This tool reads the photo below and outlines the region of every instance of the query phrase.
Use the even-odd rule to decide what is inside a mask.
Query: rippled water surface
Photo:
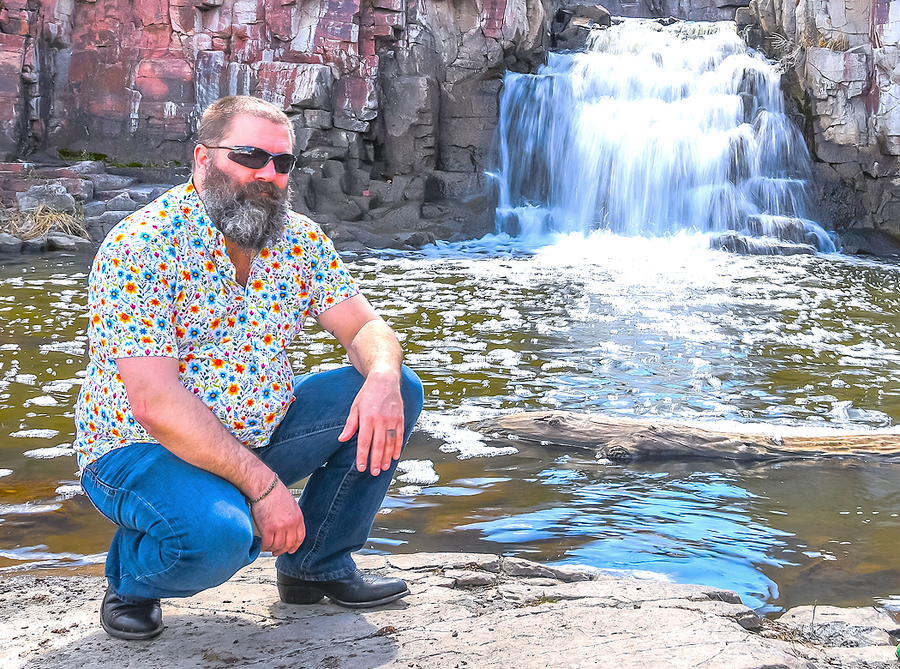
[[[472,429],[471,420],[517,411],[556,409],[681,420],[755,423],[749,431],[882,430],[899,423],[898,265],[837,256],[742,257],[706,250],[703,237],[644,240],[601,235],[589,238],[565,237],[530,245],[500,237],[410,254],[383,254],[349,259],[367,295],[398,331],[412,366],[425,382],[426,407],[367,549],[394,552],[453,550],[497,552],[556,563],[577,563],[735,589],[748,605],[769,612],[800,604],[893,604],[899,595],[900,464],[888,460],[833,459],[748,466],[701,460],[612,465],[584,452],[569,452],[522,441],[491,439]],[[88,257],[4,258],[0,281],[0,569],[101,563],[113,530],[81,494],[72,445],[72,411],[85,364],[84,312]],[[298,372],[342,364],[342,354],[316,326],[291,352]]]

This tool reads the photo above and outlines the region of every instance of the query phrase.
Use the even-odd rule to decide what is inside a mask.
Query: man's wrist
[[[274,477],[271,482],[269,486],[263,493],[258,496],[254,498],[248,498],[248,502],[251,506],[263,500],[273,492],[280,480],[276,471]]]

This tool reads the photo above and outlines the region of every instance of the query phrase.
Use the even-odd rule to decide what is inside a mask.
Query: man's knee
[[[407,439],[423,407],[424,399],[424,394],[423,385],[421,381],[414,371],[405,365],[403,365],[401,371],[401,394],[404,403],[405,425]]]
[[[258,552],[258,541],[255,542],[253,528],[249,513],[224,503],[215,504],[205,522],[199,525],[184,538],[178,558],[182,566],[195,574],[198,580],[197,587],[203,589],[216,586],[226,581],[241,568],[252,562]]]

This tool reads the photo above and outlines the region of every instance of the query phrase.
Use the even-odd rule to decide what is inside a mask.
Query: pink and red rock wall
[[[411,151],[436,158],[443,140],[451,150],[452,141],[440,138],[440,96],[452,96],[455,88],[478,89],[486,74],[503,68],[504,58],[542,48],[549,17],[540,0],[0,0],[0,159],[18,158],[44,146],[103,153],[122,163],[190,159],[190,139],[202,108],[222,95],[250,93],[268,99],[288,111],[307,140],[332,129],[388,138],[371,144],[390,146],[394,137],[421,141]],[[412,100],[392,100],[388,118],[380,118],[383,95],[412,93]],[[417,161],[408,157],[388,158],[394,169],[412,169]],[[390,82],[386,82],[385,58],[392,61]],[[352,135],[337,137],[338,143],[358,139]],[[450,103],[448,119],[459,113]]]

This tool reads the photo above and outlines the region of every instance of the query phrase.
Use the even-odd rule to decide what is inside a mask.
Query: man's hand
[[[368,376],[352,405],[343,430],[337,439],[342,442],[348,441],[357,431],[357,470],[363,473],[368,467],[374,477],[390,468],[392,459],[399,459],[403,447],[404,425],[403,405],[399,384],[399,375],[395,373],[381,373],[371,372]]]
[[[158,442],[184,461],[217,475],[230,482],[247,497],[255,499],[267,490],[275,473],[246,447],[241,445],[200,399],[181,385],[178,374],[178,359],[147,357],[143,358],[123,358],[116,361],[135,417]],[[305,535],[303,515],[288,488],[279,481],[271,492],[252,506],[251,514],[262,535],[262,548],[277,554],[297,551]]]
[[[263,499],[251,505],[251,513],[261,535],[262,543],[261,550],[271,551],[274,556],[295,552],[303,541],[305,534],[305,526],[302,512],[290,491],[280,480],[273,491]]]
[[[396,336],[387,324],[379,317],[360,293],[324,311],[319,317],[319,322],[341,342],[355,368],[365,377],[365,381],[353,403],[345,426],[338,440],[345,442],[358,432],[357,469],[362,472],[369,468],[373,477],[390,468],[392,459],[399,459],[403,447],[404,425],[403,404],[400,389],[402,352]]]

